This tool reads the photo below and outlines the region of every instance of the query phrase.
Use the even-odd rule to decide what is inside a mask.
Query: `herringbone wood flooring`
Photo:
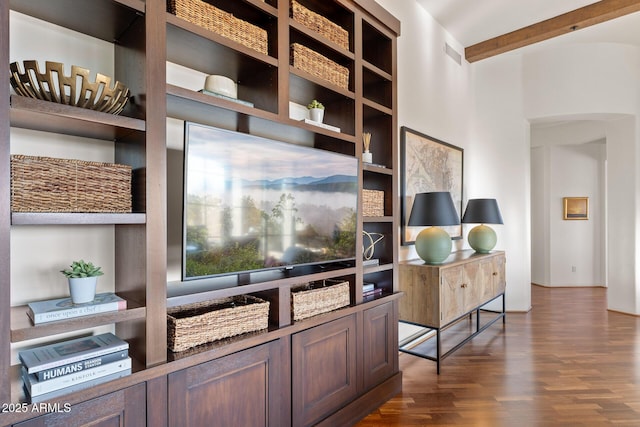
[[[640,318],[606,310],[606,288],[547,288],[532,286],[532,310],[527,313],[507,313],[506,325],[497,322],[442,362],[440,376],[436,375],[436,362],[401,353],[400,366],[403,373],[403,391],[359,423],[357,427],[390,426],[468,426],[472,427],[585,426],[640,426]]]

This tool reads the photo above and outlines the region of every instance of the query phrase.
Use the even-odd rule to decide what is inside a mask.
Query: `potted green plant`
[[[325,109],[324,105],[315,99],[307,105],[308,110],[309,108],[310,120],[320,123],[323,123],[324,109]]]
[[[83,259],[78,261],[73,261],[68,268],[60,271],[68,280],[69,288],[72,301],[75,304],[79,304],[94,301],[98,276],[105,274],[101,271],[101,267],[97,266],[90,262],[85,262]]]

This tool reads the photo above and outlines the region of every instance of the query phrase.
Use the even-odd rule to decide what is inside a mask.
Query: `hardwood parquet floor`
[[[527,313],[507,313],[506,324],[497,322],[442,362],[440,376],[436,374],[436,362],[400,353],[400,367],[403,372],[403,391],[360,422],[357,427],[400,426],[516,427],[565,426],[640,426],[640,318],[606,310],[606,288],[546,288],[532,285],[532,310]]]

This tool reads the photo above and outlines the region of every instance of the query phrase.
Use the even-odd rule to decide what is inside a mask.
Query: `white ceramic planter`
[[[324,113],[324,109],[317,108],[313,108],[309,110],[310,121],[311,120],[315,122],[322,123],[323,121]]]
[[[97,282],[98,277],[88,277],[84,278],[68,278],[69,288],[72,301],[75,304],[87,303],[93,301],[95,297]]]

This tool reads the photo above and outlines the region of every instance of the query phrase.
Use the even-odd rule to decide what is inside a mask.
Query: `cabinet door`
[[[494,261],[495,257],[483,260],[476,263],[479,266],[478,271],[477,280],[475,284],[478,290],[478,306],[496,296],[497,293],[494,284],[494,278],[493,274],[495,270]]]
[[[438,267],[401,265],[399,271],[399,290],[405,293],[404,297],[400,299],[399,307],[400,319],[405,321],[432,326],[439,326],[441,320],[439,307],[440,281],[439,271]]]
[[[356,315],[350,315],[296,334],[292,338],[292,407],[293,425],[298,426],[313,425],[357,397],[356,351]]]
[[[461,286],[463,295],[463,302],[464,312],[468,312],[471,311],[480,305],[486,291],[485,289],[490,282],[485,282],[483,275],[483,271],[481,267],[481,263],[475,262],[464,264],[463,270],[464,272]]]
[[[102,427],[146,427],[146,389],[144,383],[134,386],[78,404],[71,405],[69,412],[59,412],[51,413],[13,425],[17,427],[66,427],[70,426],[79,427],[83,426]]]
[[[363,355],[364,381],[365,389],[368,389],[380,383],[390,377],[397,371],[398,333],[394,304],[390,302],[364,311],[363,334]]]
[[[441,326],[453,320],[462,315],[466,312],[465,305],[464,267],[462,266],[456,266],[458,267],[444,268],[441,271],[441,304],[440,308],[441,312]]]
[[[231,426],[268,426],[277,427],[291,424],[286,415],[289,411],[288,377],[283,379],[284,369],[288,366],[282,354],[282,344],[278,341],[274,341],[170,374],[168,378],[169,426],[187,427],[216,426],[226,427]]]
[[[494,295],[496,295],[505,292],[506,284],[506,278],[505,269],[506,259],[504,254],[493,257],[492,262],[492,272],[491,272],[494,291]]]

